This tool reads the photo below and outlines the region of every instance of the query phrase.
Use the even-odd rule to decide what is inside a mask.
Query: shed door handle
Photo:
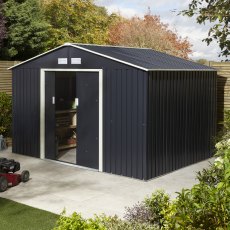
[[[79,106],[79,98],[75,98],[75,105],[78,106]]]
[[[52,100],[52,104],[55,104],[55,97],[53,95]]]

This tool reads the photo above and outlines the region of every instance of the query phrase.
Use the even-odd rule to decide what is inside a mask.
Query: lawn
[[[9,200],[2,198],[0,198],[0,229],[3,230],[52,230],[59,216],[55,214],[42,210],[38,209]]]

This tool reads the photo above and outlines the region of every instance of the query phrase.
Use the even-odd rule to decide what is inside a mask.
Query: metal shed
[[[63,161],[105,172],[147,180],[208,158],[212,155],[213,146],[212,139],[215,135],[216,125],[216,71],[212,68],[149,49],[144,49],[67,43],[61,46],[16,65],[11,68],[13,73],[13,152],[40,158],[45,158]]]

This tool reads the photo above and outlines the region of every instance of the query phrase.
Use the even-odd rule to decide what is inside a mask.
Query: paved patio
[[[85,217],[91,217],[95,214],[99,214],[104,213],[110,215],[116,214],[121,217],[123,216],[125,207],[133,205],[157,189],[163,189],[173,197],[176,196],[175,192],[179,191],[183,188],[189,188],[196,183],[195,178],[196,172],[209,165],[209,160],[201,162],[149,181],[148,182],[110,174],[97,172],[72,166],[62,164],[54,161],[44,160],[11,153],[11,148],[0,152],[0,157],[12,158],[20,162],[22,170],[26,169],[30,171],[32,179],[28,182],[9,189],[5,192],[0,194],[0,196],[6,198],[25,204],[38,208],[60,214],[65,207],[68,215],[74,211],[80,212]]]

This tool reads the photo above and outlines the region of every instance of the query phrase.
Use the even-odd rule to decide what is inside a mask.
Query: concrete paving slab
[[[172,198],[176,198],[176,192],[184,188],[191,188],[196,182],[195,178],[197,172],[203,168],[208,167],[209,163],[212,159],[207,160],[181,169],[160,177],[147,181],[148,182],[135,179],[84,169],[47,160],[43,160],[26,156],[11,153],[11,148],[0,152],[0,157],[4,157],[14,159],[20,162],[22,170],[26,169],[30,171],[31,175],[30,181],[26,183],[22,183],[15,187],[10,188],[5,192],[0,194],[0,196],[6,198],[25,204],[59,214],[65,209],[68,215],[75,211],[80,213],[85,217],[91,217],[95,214],[102,214],[123,216],[126,207],[129,207],[144,199],[147,195],[151,195],[152,192],[158,189],[164,189]]]

